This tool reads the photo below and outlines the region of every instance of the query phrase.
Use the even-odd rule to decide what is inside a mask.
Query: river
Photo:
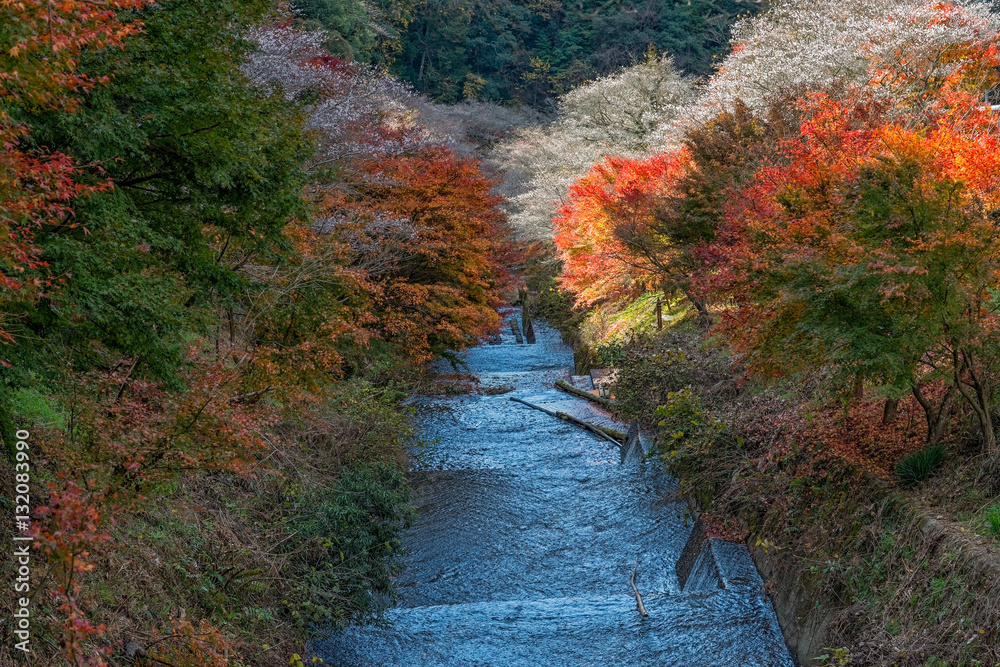
[[[415,453],[411,478],[419,517],[406,535],[407,569],[399,580],[404,600],[387,614],[390,627],[352,627],[319,642],[312,648],[333,667],[509,667],[584,666],[783,667],[793,665],[759,576],[744,546],[706,542],[685,588],[680,585],[675,567],[693,527],[684,502],[676,495],[675,482],[655,464],[621,463],[617,447],[583,430],[511,400],[510,396],[596,422],[608,419],[593,405],[552,388],[556,378],[568,379],[574,358],[557,333],[536,322],[537,344],[518,344],[508,332],[499,344],[480,346],[462,355],[469,372],[479,376],[480,393],[419,400],[418,425],[428,443]],[[634,568],[649,617],[639,615],[629,580]],[[486,390],[514,389],[510,393],[490,394]]]

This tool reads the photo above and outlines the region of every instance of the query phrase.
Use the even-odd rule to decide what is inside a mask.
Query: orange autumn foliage
[[[673,165],[656,164],[664,155],[642,160],[607,158],[570,188],[568,201],[556,219],[556,242],[565,265],[562,284],[599,318],[601,305],[631,299],[654,286],[683,288],[703,315],[708,302],[718,314],[717,328],[750,373],[768,377],[814,377],[826,393],[851,402],[864,393],[886,401],[887,415],[909,394],[926,415],[926,440],[939,441],[962,399],[978,418],[984,450],[1000,452],[994,416],[1000,365],[995,342],[1000,334],[997,300],[1000,274],[1000,136],[994,111],[983,104],[983,95],[997,84],[1000,53],[995,26],[981,14],[951,2],[922,5],[919,28],[937,36],[930,44],[913,42],[894,50],[864,47],[841,56],[863,66],[856,72],[790,87],[764,106],[746,107],[736,95],[722,115],[693,122]],[[886,452],[854,457],[877,462],[883,469],[907,447],[885,447]],[[912,27],[886,19],[885,34],[902,39]],[[864,435],[871,410],[865,419],[847,430]]]
[[[755,371],[778,375],[816,367],[829,367],[848,389],[864,382],[897,397],[935,380],[944,379],[969,399],[976,412],[988,413],[991,353],[985,350],[998,328],[991,288],[1000,282],[1000,237],[995,216],[1000,207],[1000,138],[991,114],[975,108],[974,100],[951,97],[954,106],[927,127],[912,128],[875,103],[842,103],[818,94],[806,102],[801,137],[781,143],[781,164],[763,167],[749,186],[733,193],[726,219],[701,275],[702,288],[717,300],[730,299],[739,306],[723,310],[720,327]]]
[[[570,187],[568,201],[560,208],[554,221],[556,246],[565,265],[560,284],[576,295],[578,305],[590,306],[640,294],[654,288],[658,281],[657,274],[670,264],[674,250],[656,234],[657,212],[665,197],[674,196],[679,181],[687,171],[689,156],[683,148],[642,160],[608,157]]]
[[[503,214],[496,208],[501,200],[490,192],[495,183],[482,175],[477,160],[459,157],[444,147],[425,147],[411,154],[367,161],[350,187],[324,187],[320,204],[326,216],[323,231],[348,254],[348,264],[370,299],[371,328],[377,337],[398,346],[419,363],[447,350],[459,350],[474,344],[500,327],[495,308],[506,277],[503,261],[507,248]]]

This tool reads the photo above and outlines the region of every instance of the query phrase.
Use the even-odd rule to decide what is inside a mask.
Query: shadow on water
[[[338,667],[532,666],[561,665],[792,666],[771,605],[745,548],[714,540],[705,542],[682,589],[674,567],[692,531],[685,504],[674,499],[674,480],[633,464],[621,466],[616,447],[568,424],[509,400],[510,395],[595,421],[606,420],[587,403],[552,389],[554,380],[565,377],[573,365],[572,354],[553,330],[537,325],[538,344],[518,345],[509,333],[499,345],[484,345],[463,355],[469,371],[478,374],[483,385],[515,387],[511,394],[424,399],[418,404],[420,430],[433,442],[421,451],[410,473],[419,517],[407,535],[407,569],[398,582],[405,600],[387,613],[391,628],[355,627],[315,642],[313,648],[326,663]],[[640,618],[628,579],[638,562],[638,583],[650,616]]]

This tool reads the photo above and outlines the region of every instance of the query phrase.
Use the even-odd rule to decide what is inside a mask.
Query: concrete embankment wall
[[[759,586],[762,594],[770,597],[783,635],[792,655],[800,666],[814,664],[813,658],[823,653],[825,639],[829,623],[836,610],[816,602],[820,599],[803,581],[796,562],[790,555],[772,551],[768,552],[760,548],[748,549],[745,545],[728,542],[718,538],[707,537],[704,523],[697,519],[688,541],[676,565],[678,579],[685,593],[708,593],[714,590],[736,586]]]
[[[810,568],[802,555],[789,550],[738,545],[707,537],[699,519],[677,563],[677,573],[685,591],[698,592],[726,586],[726,577],[745,582],[756,576],[764,593],[770,597],[788,648],[799,665],[814,665],[816,656],[846,649],[857,657],[856,664],[924,664],[925,656],[898,649],[892,636],[887,636],[878,629],[894,621],[925,630],[927,645],[939,650],[960,651],[995,659],[1000,647],[990,644],[997,628],[1000,584],[1000,561],[992,544],[945,517],[902,500],[893,521],[879,525],[894,538],[896,549],[907,554],[904,561],[892,561],[907,585],[900,586],[899,576],[891,575],[884,582],[878,580],[883,598],[879,607],[856,605],[849,607],[824,588],[822,569]],[[871,568],[879,556],[863,550],[856,554],[860,568]],[[939,617],[937,624],[928,621],[927,612]],[[750,560],[757,568],[750,574],[745,569]]]

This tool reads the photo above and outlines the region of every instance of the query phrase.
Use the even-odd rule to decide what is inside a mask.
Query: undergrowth
[[[404,448],[413,437],[409,410],[401,406],[401,392],[356,379],[342,383],[330,401],[275,425],[269,438],[273,450],[245,475],[228,472],[191,472],[147,486],[136,503],[118,506],[114,519],[103,524],[108,538],[88,556],[92,566],[79,574],[78,605],[97,629],[103,658],[113,665],[234,665],[285,666],[313,659],[305,650],[307,639],[353,621],[380,622],[382,610],[395,598],[394,578],[399,573],[403,531],[413,516],[403,470]],[[65,637],[60,625],[48,622],[55,600],[45,595],[57,573],[50,562],[38,561],[32,574],[38,613],[32,627],[33,664],[58,665]],[[8,640],[0,651],[0,664],[19,664]]]
[[[940,465],[944,461],[945,451],[943,445],[937,444],[928,446],[901,459],[896,468],[896,473],[901,482],[907,486],[914,486],[926,480]]]
[[[986,534],[1000,541],[1000,502],[988,508],[984,514],[984,521]]]

